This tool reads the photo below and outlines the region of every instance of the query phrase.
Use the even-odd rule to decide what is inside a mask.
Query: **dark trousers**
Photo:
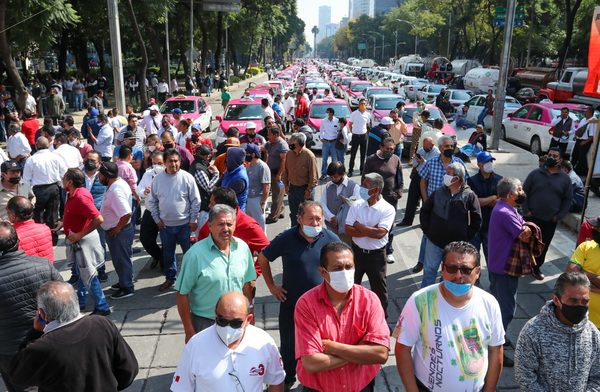
[[[33,192],[36,198],[36,202],[34,208],[34,219],[36,223],[42,223],[47,225],[51,230],[57,225],[60,200],[60,189],[57,183],[45,185],[37,185],[33,187]],[[52,235],[53,245],[56,245],[58,238],[58,234],[52,230]]]
[[[367,251],[360,248],[353,243],[352,247],[354,252],[355,264],[355,273],[354,278],[355,284],[361,284],[363,276],[367,274],[371,289],[379,298],[387,319],[387,313],[388,297],[386,276],[387,268],[385,247],[377,250]]]
[[[299,205],[306,200],[305,196],[305,192],[307,188],[307,185],[301,186],[297,186],[290,184],[289,187],[288,198],[288,202],[290,210],[290,218],[291,226],[297,225],[297,216]],[[311,194],[310,200],[314,199],[312,194]]]
[[[490,271],[489,273],[490,285],[490,293],[495,297],[499,304],[501,312],[501,316],[504,329],[506,331],[509,324],[513,319],[516,307],[516,301],[519,278],[504,274],[497,274]]]
[[[567,142],[563,143],[558,141],[556,141],[553,137],[550,142],[550,144],[549,148],[558,147],[560,151],[562,159],[569,159],[569,155],[566,152],[568,144]]]
[[[393,224],[388,233],[388,242],[386,246],[386,255],[388,254],[392,254],[394,250],[393,249],[393,240],[394,236],[393,231]],[[394,198],[390,197],[384,197],[385,202],[386,201],[393,206],[396,211],[397,209],[398,200]]]
[[[420,187],[420,182],[421,178],[414,168],[410,176],[411,180],[409,186],[407,198],[407,202],[402,222],[408,224],[412,224],[414,220],[415,214],[421,198]]]
[[[576,173],[580,175],[586,175],[588,171],[588,166],[587,155],[592,143],[581,144],[582,141],[576,140],[572,154],[571,161],[572,164]]]
[[[292,302],[289,298],[287,301],[280,303],[279,318],[279,325],[281,350],[281,355],[284,369],[286,374],[285,377],[285,383],[291,383],[295,382],[296,376],[296,366],[297,362],[295,356],[295,336],[294,313],[296,301]]]
[[[362,173],[363,168],[366,157],[367,139],[367,133],[360,135],[353,134],[351,140],[351,150],[349,166],[349,172],[353,172],[355,160],[359,146],[360,148],[360,152],[359,171]]]
[[[157,237],[159,233],[158,227],[151,215],[150,210],[145,210],[141,220],[140,232],[139,237],[141,243],[143,247],[150,256],[156,260],[160,260],[162,266],[162,251],[160,247],[157,243]]]
[[[375,379],[373,379],[367,386],[360,390],[362,391],[359,392],[372,392],[374,391]],[[320,391],[304,386],[303,387],[302,392],[320,392]]]
[[[486,227],[485,229],[480,229],[480,230],[470,241],[471,244],[479,251],[481,246],[482,250],[483,248],[483,253],[487,264],[488,256],[488,232],[489,228]]]
[[[545,258],[557,226],[557,222],[549,221],[545,221],[535,217],[528,217],[527,220],[532,222],[539,226],[541,232],[542,238],[542,242],[545,244],[543,252],[537,259],[536,257],[537,267],[533,269],[538,273],[541,266],[545,261]]]

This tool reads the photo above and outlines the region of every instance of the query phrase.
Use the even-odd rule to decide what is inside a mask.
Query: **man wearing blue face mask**
[[[285,385],[293,385],[295,381],[296,369],[296,359],[294,349],[294,312],[297,300],[307,291],[322,283],[322,278],[318,270],[320,253],[322,248],[329,243],[339,241],[339,237],[333,232],[324,227],[322,206],[318,202],[312,201],[304,201],[299,207],[296,225],[278,235],[259,255],[257,260],[260,266],[266,284],[273,296],[280,302],[279,319],[279,326],[281,342],[281,350],[284,367],[286,374]],[[281,284],[275,284],[271,270],[270,263],[280,257],[282,258],[283,273]]]
[[[449,243],[444,249],[442,259],[442,272],[443,282],[425,287],[411,295],[403,309],[393,334],[397,341],[395,350],[397,367],[406,391],[495,391],[502,368],[504,333],[499,305],[494,296],[473,285],[481,272],[479,254],[471,244],[462,241]]]

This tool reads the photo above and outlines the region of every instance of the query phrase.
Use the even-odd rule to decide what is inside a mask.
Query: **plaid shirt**
[[[507,275],[515,277],[522,277],[531,274],[533,267],[537,265],[535,258],[542,254],[544,247],[540,228],[535,224],[531,222],[525,222],[524,225],[530,228],[532,232],[531,241],[527,243],[522,242],[518,237],[513,243],[511,253],[506,263],[505,269],[504,271]]]
[[[437,189],[443,185],[443,178],[446,173],[446,166],[442,163],[441,155],[433,159],[427,161],[418,171],[421,178],[428,181],[427,190],[427,195],[430,196]],[[465,183],[469,176],[463,161],[454,155],[451,159],[451,163],[457,162],[463,165],[465,172]]]

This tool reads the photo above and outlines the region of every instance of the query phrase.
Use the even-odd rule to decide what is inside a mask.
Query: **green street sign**
[[[506,11],[506,7],[504,6],[496,6],[495,9],[496,13],[505,13]]]

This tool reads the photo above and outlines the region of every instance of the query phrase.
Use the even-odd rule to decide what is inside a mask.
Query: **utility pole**
[[[508,73],[510,65],[510,56],[516,8],[516,0],[507,0],[506,15],[504,30],[504,37],[498,82],[495,96],[493,120],[492,135],[492,140],[491,149],[498,149],[501,130],[506,93],[507,81]]]
[[[397,29],[394,33],[395,37],[395,41],[394,54],[394,59],[398,58],[397,57],[397,46],[398,44],[397,39],[398,35],[398,31]]]
[[[194,33],[193,12],[193,6],[194,0],[190,0],[190,56],[189,61],[190,73],[190,77],[194,78],[194,61],[193,57],[194,37]],[[200,88],[201,90],[201,86],[197,86]]]
[[[452,12],[450,12],[449,17],[448,33],[447,50],[446,54],[448,58],[449,60],[450,58],[450,49],[451,35],[452,17]]]
[[[170,58],[169,37],[168,10],[165,10],[165,30],[166,44],[167,76],[168,91],[173,95],[175,91],[172,91],[171,83],[170,68]]]
[[[120,113],[125,113],[125,99],[124,82],[122,57],[119,19],[118,4],[118,0],[107,0],[108,15],[111,44],[111,53],[113,76],[114,90],[116,105]],[[144,84],[142,80],[140,84]]]

